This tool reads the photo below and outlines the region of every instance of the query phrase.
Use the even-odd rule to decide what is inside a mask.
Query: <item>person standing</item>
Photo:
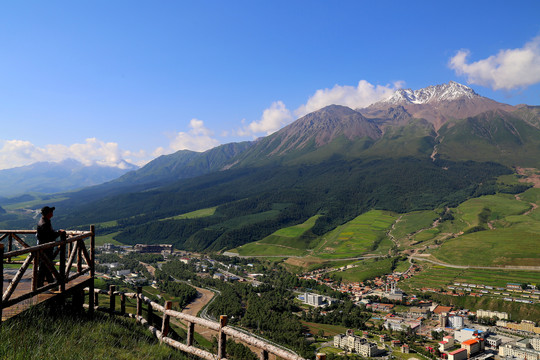
[[[38,246],[47,243],[54,242],[58,236],[59,236],[66,231],[62,230],[55,231],[52,226],[51,220],[55,207],[50,207],[46,206],[41,209],[42,216],[37,225],[37,234],[36,234]],[[52,273],[42,260],[40,262],[38,272],[38,276],[37,287],[43,287],[45,279],[49,284],[55,281]],[[54,263],[54,248],[45,249],[42,254]]]

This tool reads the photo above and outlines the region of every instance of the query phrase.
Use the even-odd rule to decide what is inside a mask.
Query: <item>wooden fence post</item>
[[[35,251],[34,254],[33,266],[32,275],[32,284],[31,282],[32,291],[36,291],[38,286],[39,270],[40,261],[41,253],[40,251]]]
[[[194,341],[194,337],[195,329],[194,331],[195,323],[189,322],[188,321],[187,328],[187,335],[186,344],[189,346],[193,346]]]
[[[115,295],[114,293],[116,289],[116,286],[114,285],[110,285],[109,294],[109,306],[110,314],[113,315],[115,310]]]
[[[223,326],[224,328],[227,324],[227,315],[221,315],[220,318],[220,328],[218,336],[218,359],[221,359],[226,357],[226,335],[223,331]]]
[[[66,245],[65,243],[61,245],[60,246],[60,266],[59,270],[60,280],[60,289],[61,293],[64,293],[65,289],[66,277],[66,252],[65,254],[66,249]],[[64,231],[61,235],[61,242],[65,242],[67,238],[67,236],[65,232]]]
[[[94,306],[98,304],[93,302],[97,298],[94,291],[95,287],[94,288],[95,266],[94,268],[95,262],[95,254],[94,250],[95,238],[95,228],[92,224],[90,228],[91,233],[90,248],[90,264],[88,264],[90,267],[90,276],[91,278],[89,282],[89,314],[92,318],[94,314]]]
[[[126,311],[125,312],[126,306],[126,297],[124,293],[121,293],[120,296],[120,312],[123,316],[124,315]]]
[[[163,315],[162,325],[162,329],[161,330],[164,337],[168,335],[170,328],[169,323],[170,325],[170,315],[169,315],[165,313]],[[166,301],[165,304],[165,310],[170,310],[172,307],[172,302],[170,301]]]
[[[147,311],[147,320],[150,325],[154,324],[153,323],[153,309],[150,302],[146,305],[148,306]]]
[[[142,287],[138,286],[137,289],[137,306],[136,310],[137,312],[137,316],[142,316],[142,300],[141,296],[142,292]]]
[[[3,266],[4,246],[4,244],[0,244],[0,327],[2,323],[3,304],[2,299],[4,291],[3,288],[3,270],[4,272]]]
[[[12,233],[9,233],[8,242],[8,252],[10,252],[14,249],[12,249],[13,237]],[[12,262],[12,258],[8,258],[8,262]]]

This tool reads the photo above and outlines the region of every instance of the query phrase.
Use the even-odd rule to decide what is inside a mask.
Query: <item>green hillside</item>
[[[470,200],[460,205],[455,212],[456,217],[454,222],[460,224],[465,233],[461,235],[446,241],[432,253],[436,258],[448,263],[463,265],[496,266],[514,265],[521,266],[540,266],[540,254],[538,250],[538,239],[540,235],[540,216],[538,208],[533,209],[533,203],[537,206],[540,189],[529,189],[524,193],[517,196],[521,201],[510,195],[500,194],[493,196],[486,196]],[[477,256],[480,251],[483,256]]]
[[[442,159],[488,161],[495,161],[509,166],[540,167],[539,151],[540,147],[540,129],[523,120],[519,116],[501,111],[491,111],[473,117],[444,124],[439,130],[440,143],[437,147],[439,155]]]
[[[246,244],[238,248],[230,250],[244,256],[249,256],[253,255],[262,256],[273,256],[277,255],[284,256],[296,256],[305,255],[317,242],[316,237],[311,234],[310,230],[314,225],[317,219],[321,215],[317,215],[310,218],[305,222],[301,224],[288,227],[279,230],[259,241]]]
[[[321,244],[312,254],[323,259],[340,258],[351,258],[360,256],[368,253],[377,254],[383,254],[387,253],[391,246],[391,242],[386,234],[392,224],[396,220],[396,215],[391,213],[378,210],[371,210],[340,226],[322,237]]]
[[[188,359],[189,357],[181,352],[162,344],[149,332],[132,320],[119,317],[110,317],[97,313],[94,320],[87,319],[84,315],[67,315],[40,308],[32,309],[33,313],[23,317],[17,317],[3,323],[0,329],[0,358],[18,360],[37,359],[59,359],[63,360],[80,359],[172,359]]]

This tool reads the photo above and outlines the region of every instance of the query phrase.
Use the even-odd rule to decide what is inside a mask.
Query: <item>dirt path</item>
[[[533,184],[535,188],[540,188],[540,175],[537,171],[537,169],[531,168],[526,168],[516,167],[516,170],[519,175],[522,175],[526,177],[519,180],[520,182],[531,183]]]
[[[196,317],[198,313],[210,302],[214,295],[215,294],[211,291],[203,288],[195,287],[198,293],[197,298],[187,305],[182,311],[182,313],[188,314]],[[216,332],[214,331],[198,325],[195,325],[195,332],[201,335],[206,339],[210,341],[216,336]],[[184,323],[184,328],[186,327]]]

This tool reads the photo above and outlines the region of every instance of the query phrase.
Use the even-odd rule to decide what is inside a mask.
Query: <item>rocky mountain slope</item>
[[[491,110],[497,110],[514,111],[513,106],[497,102],[478,94],[472,89],[464,85],[451,81],[447,84],[436,85],[417,90],[405,89],[398,90],[389,98],[375,103],[366,108],[358,110],[368,118],[378,120],[379,125],[402,125],[402,121],[396,121],[396,117],[401,120],[404,114],[416,118],[423,118],[434,125],[435,130],[439,129],[445,122],[455,119],[460,119],[476,115]],[[393,115],[396,111],[399,115]]]

